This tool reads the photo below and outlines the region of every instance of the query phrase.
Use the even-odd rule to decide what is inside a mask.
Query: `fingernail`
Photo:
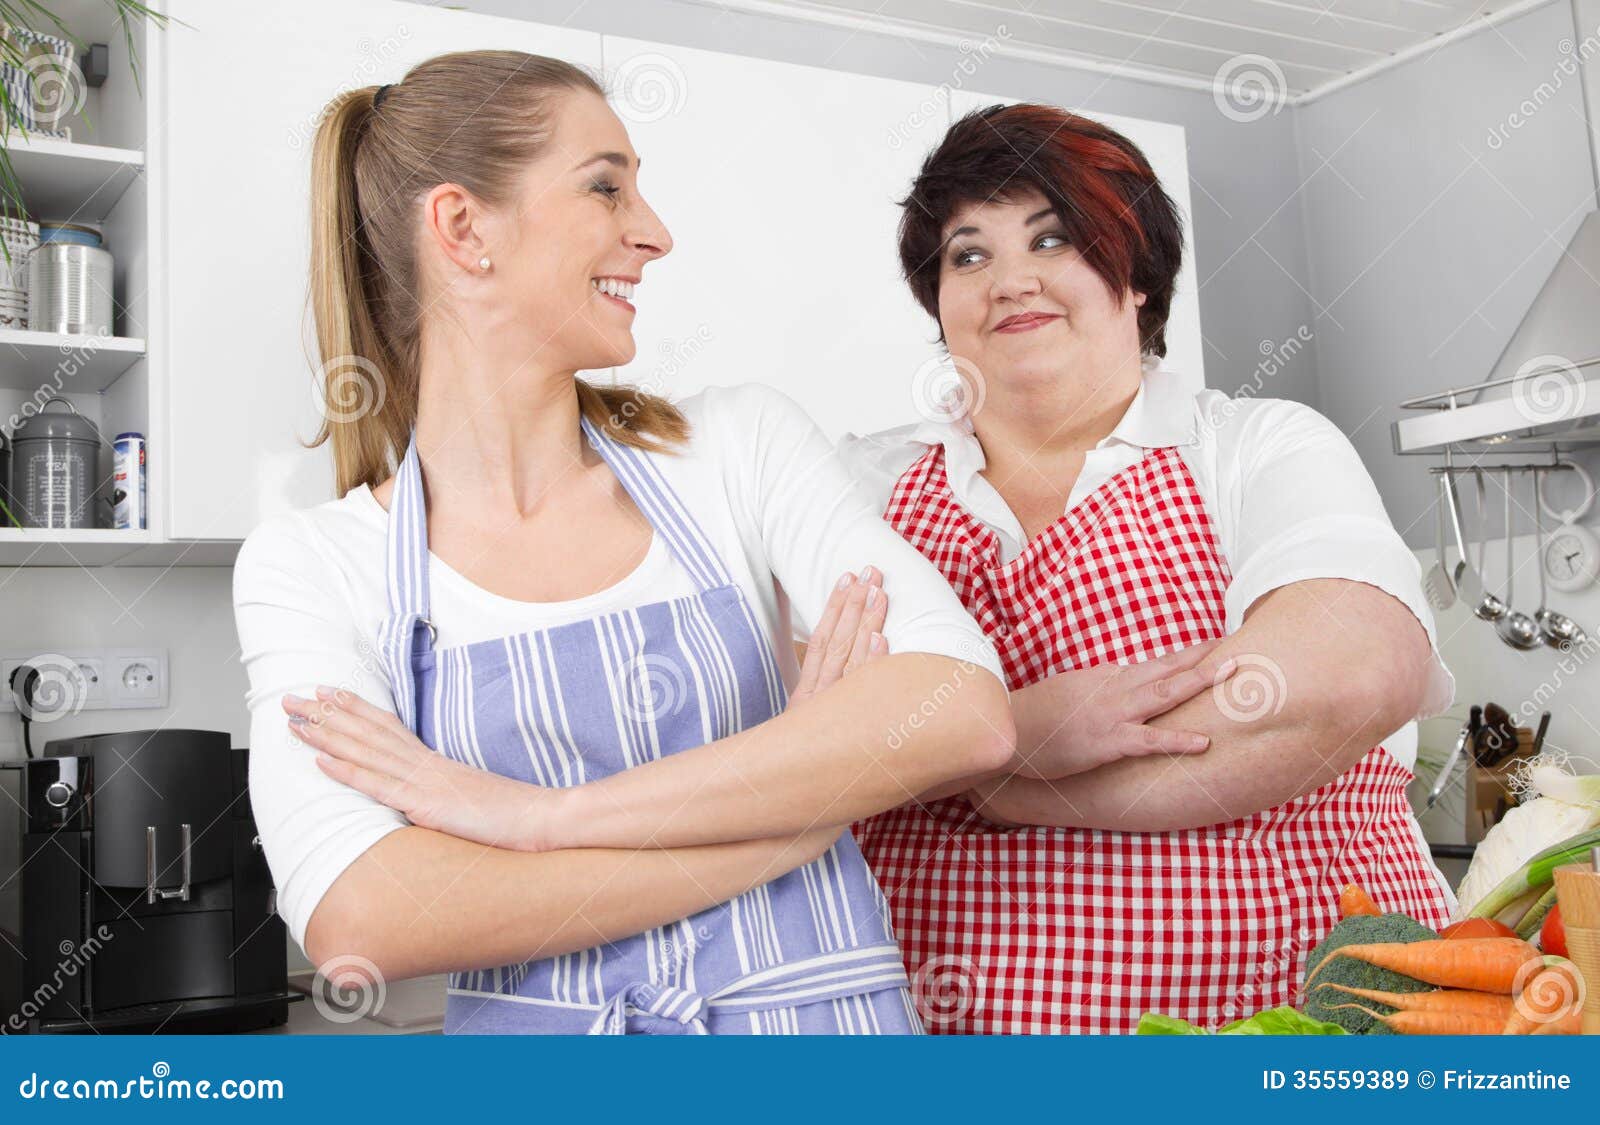
[[[286,703],[304,703],[310,701],[294,693],[285,693],[282,700]]]
[[[1202,750],[1209,746],[1209,738],[1202,735],[1191,735],[1188,740],[1188,747],[1192,750]]]
[[[855,575],[846,571],[837,582],[836,589],[843,590],[849,587],[853,583]]]
[[[874,568],[870,565],[863,568],[860,574],[861,581],[871,581]]]
[[[1238,668],[1238,662],[1237,658],[1229,658],[1219,666],[1216,674],[1218,678],[1222,678],[1232,674]]]
[[[871,635],[869,643],[871,650],[876,653],[881,653],[887,650],[887,645],[886,639],[881,633],[875,632]]]
[[[308,721],[304,716],[296,715],[292,715],[288,720],[290,727],[302,727],[308,725]]]
[[[866,606],[871,607],[875,605],[876,601],[880,595],[878,587],[872,586],[868,590],[865,600]]]
[[[318,699],[325,700],[331,700],[337,695],[337,689],[324,685],[318,685],[316,688],[316,695]]]

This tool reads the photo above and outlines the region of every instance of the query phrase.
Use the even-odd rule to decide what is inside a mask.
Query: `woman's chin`
[[[578,369],[592,371],[625,366],[633,360],[637,353],[637,346],[631,335],[620,338],[607,338],[592,349],[584,362],[578,365]]]

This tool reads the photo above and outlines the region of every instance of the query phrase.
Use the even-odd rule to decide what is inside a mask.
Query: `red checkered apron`
[[[856,825],[857,840],[886,892],[922,1013],[932,1031],[964,1033],[1131,1032],[1144,1011],[1164,1012],[1208,1027],[1292,1001],[1306,955],[1338,918],[1338,895],[1346,883],[1357,882],[1387,911],[1402,911],[1435,928],[1447,922],[1447,900],[1416,837],[1405,791],[1411,773],[1378,746],[1340,777],[1281,806],[1227,823],[1161,833],[995,826],[979,816],[965,797],[901,806]],[[999,651],[1011,690],[1055,673],[1108,662],[1137,663],[1222,634],[1229,569],[1188,468],[1174,448],[1151,449],[1003,564],[998,537],[952,499],[941,447],[935,447],[900,477],[884,517],[939,567]]]

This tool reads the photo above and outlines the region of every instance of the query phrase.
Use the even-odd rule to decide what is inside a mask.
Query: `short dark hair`
[[[1045,196],[1081,257],[1119,298],[1129,290],[1146,295],[1137,320],[1143,353],[1166,355],[1165,328],[1182,256],[1181,217],[1139,148],[1120,133],[1096,121],[1045,104],[996,105],[969,113],[954,124],[924,163],[902,205],[898,244],[902,270],[916,300],[937,322],[940,269],[946,225],[958,208],[973,203],[1011,198],[1031,187]]]

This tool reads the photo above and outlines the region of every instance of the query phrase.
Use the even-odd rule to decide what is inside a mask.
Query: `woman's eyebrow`
[[[625,169],[629,167],[630,161],[628,157],[620,152],[609,151],[596,154],[574,166],[574,171],[583,168],[591,164],[603,162]]]
[[[1047,207],[1028,217],[1025,221],[1025,225],[1030,225],[1055,215],[1054,207]],[[967,225],[952,231],[945,241],[947,242],[959,236],[978,234],[980,229],[975,226]]]

